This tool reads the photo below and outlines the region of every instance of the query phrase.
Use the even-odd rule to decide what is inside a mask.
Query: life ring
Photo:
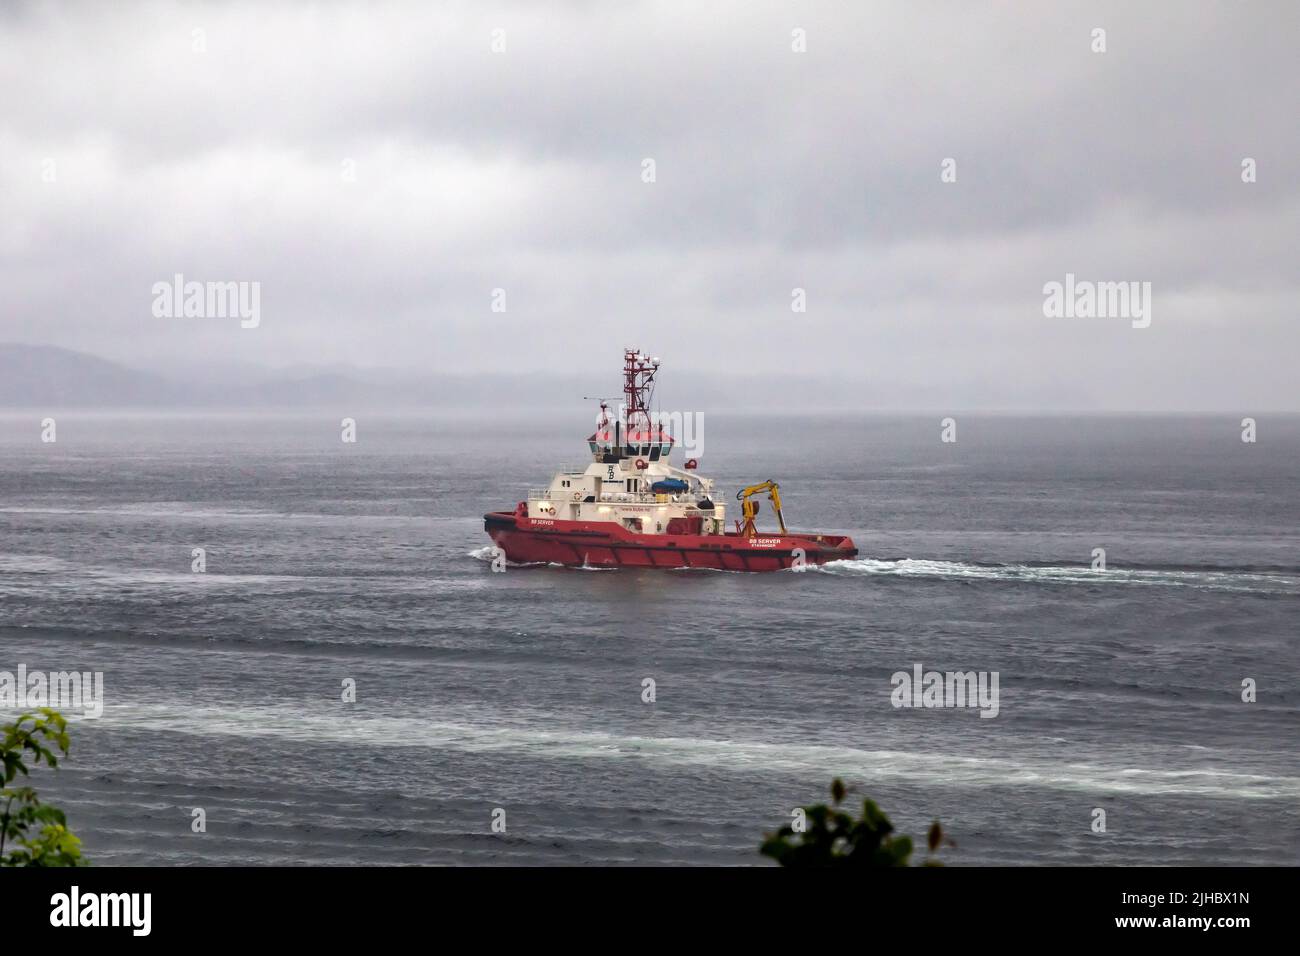
[[[694,470],[698,468],[698,461],[694,458],[690,458],[685,462],[684,467],[688,470]]]
[[[638,458],[635,463],[635,467],[639,470],[644,470],[648,467],[648,463],[643,459]]]
[[[579,491],[575,491],[572,495],[572,500],[575,502],[580,502],[582,498],[582,493]]]

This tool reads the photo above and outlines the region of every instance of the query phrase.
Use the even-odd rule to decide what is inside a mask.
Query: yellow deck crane
[[[783,535],[787,533],[783,518],[778,484],[771,480],[741,489],[735,498],[742,503],[743,524],[740,530],[741,535],[752,538],[757,535],[754,519],[759,509],[759,503],[750,499],[755,495],[767,492],[771,501]]]

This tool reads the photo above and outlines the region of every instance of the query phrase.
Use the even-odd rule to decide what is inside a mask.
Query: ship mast
[[[654,386],[654,379],[660,364],[658,359],[645,356],[637,349],[625,349],[624,386],[626,427],[629,434],[636,433],[639,424],[645,435],[651,435],[652,427],[649,408]]]

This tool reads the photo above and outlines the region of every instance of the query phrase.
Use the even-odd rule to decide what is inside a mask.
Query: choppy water
[[[937,418],[764,419],[710,416],[702,467],[728,488],[770,477],[780,480],[792,528],[851,532],[861,557],[800,575],[489,567],[480,515],[512,504],[580,454],[585,418],[504,427],[447,418],[358,416],[359,443],[340,443],[337,414],[258,419],[59,416],[57,444],[40,444],[39,415],[0,418],[0,669],[103,670],[106,714],[76,723],[72,758],[42,789],[65,805],[95,863],[756,863],[756,843],[840,774],[872,795],[911,833],[938,816],[958,842],[950,863],[1296,863],[1300,844],[1300,529],[1300,419],[1261,419],[1258,444],[1240,443],[1237,419],[960,419],[957,444],[941,444]],[[919,662],[927,669],[999,672],[1000,711],[894,709],[890,676]],[[191,547],[207,549],[207,573],[191,573]],[[191,808],[207,810],[208,833],[190,832]],[[1093,807],[1107,810],[1107,834],[1091,833]],[[1244,677],[1258,681],[1258,703],[1240,701]],[[506,808],[507,833],[489,831],[495,807]],[[358,703],[340,702],[343,679],[356,680]],[[1107,571],[1090,569],[1095,547],[1107,549]],[[640,699],[645,677],[656,680],[656,703]]]

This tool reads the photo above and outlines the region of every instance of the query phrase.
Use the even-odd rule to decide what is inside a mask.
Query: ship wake
[[[518,562],[506,560],[506,566],[514,568],[541,567],[553,567],[576,571],[617,571],[619,568],[594,566],[585,563],[581,565],[566,565],[555,562],[538,561],[534,562]],[[490,563],[497,557],[498,549],[493,546],[485,546],[468,552],[467,556],[486,563]]]
[[[1183,587],[1206,590],[1295,595],[1300,594],[1300,576],[1291,573],[1206,569],[1191,570],[1147,567],[1094,570],[1085,565],[988,564],[907,558],[894,559],[855,559],[831,562],[806,569],[836,576],[873,576],[1068,585],[1112,586]]]

